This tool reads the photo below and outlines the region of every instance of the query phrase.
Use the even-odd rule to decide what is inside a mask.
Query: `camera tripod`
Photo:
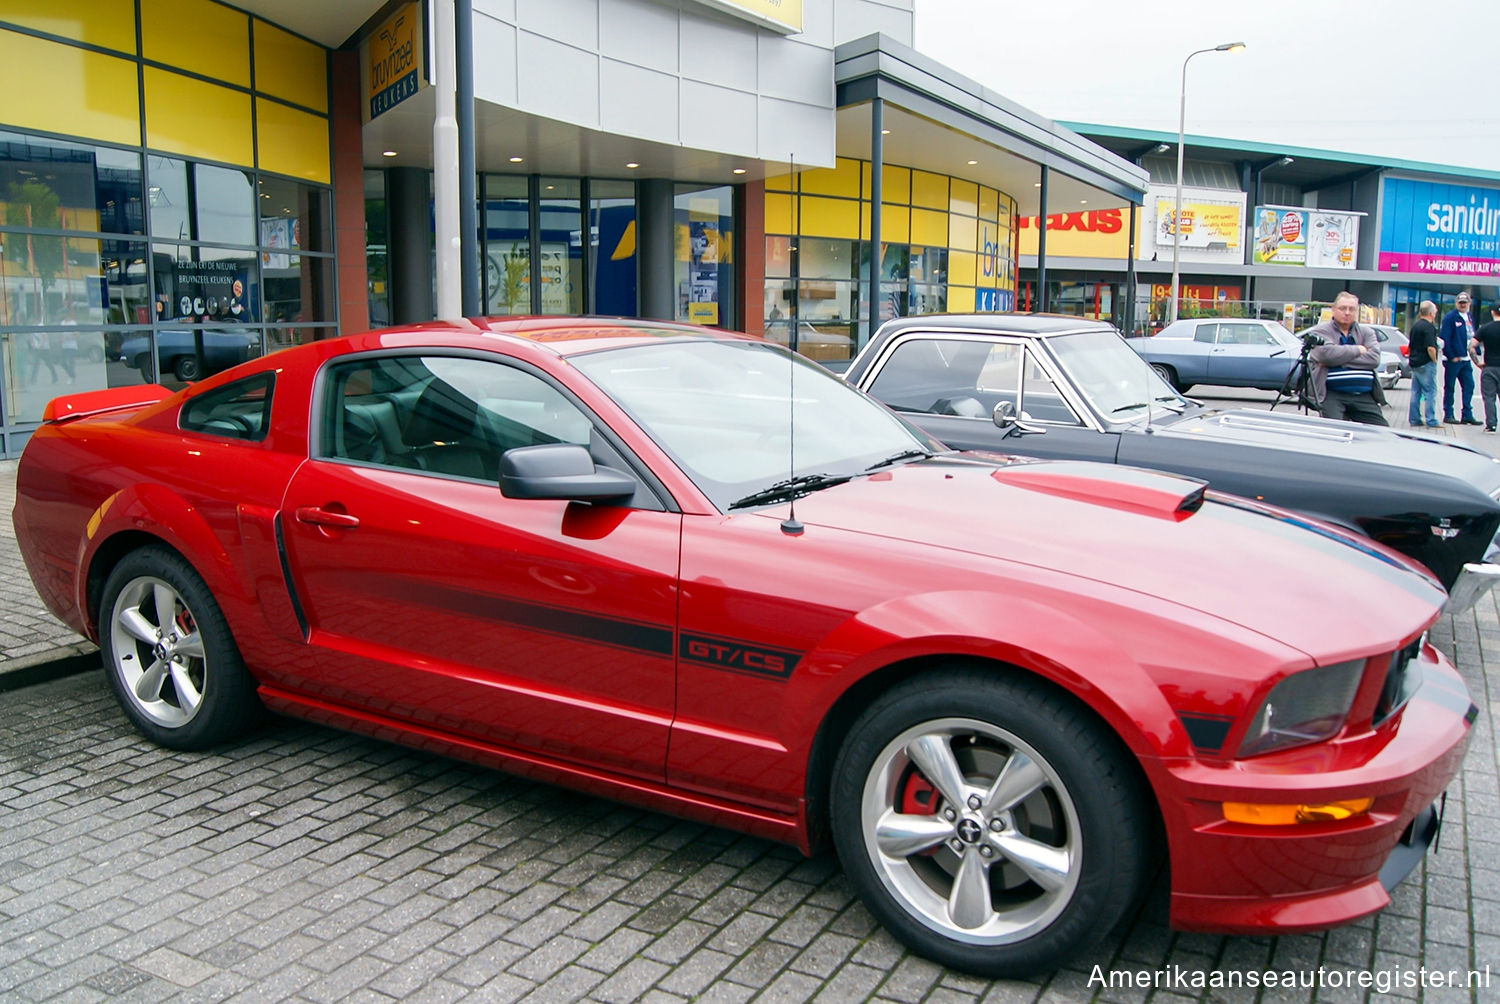
[[[1312,398],[1310,378],[1309,353],[1314,346],[1323,343],[1323,339],[1316,336],[1309,335],[1302,338],[1302,345],[1299,357],[1289,371],[1269,409],[1273,411],[1277,406],[1285,401],[1295,401],[1294,407],[1300,407],[1306,415],[1318,410]]]

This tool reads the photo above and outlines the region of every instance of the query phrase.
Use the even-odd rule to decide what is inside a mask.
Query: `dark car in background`
[[[1500,554],[1500,460],[1464,446],[1418,434],[1288,413],[1210,409],[1174,391],[1109,325],[1068,316],[985,314],[908,317],[884,325],[850,365],[845,377],[950,446],[1040,457],[1104,461],[1200,477],[1217,489],[1305,513],[1360,532],[1427,565],[1450,591],[1450,612],[1464,609],[1495,582]]]
[[[153,370],[148,332],[141,332],[127,336],[121,341],[118,351],[119,356],[126,364],[139,371],[147,382],[156,382],[169,376],[183,382],[195,380],[216,373],[262,354],[261,337],[258,331],[234,329],[204,329],[200,331],[181,329],[157,330],[157,364]]]

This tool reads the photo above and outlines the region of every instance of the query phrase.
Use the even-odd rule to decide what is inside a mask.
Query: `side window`
[[[1030,350],[1025,353],[1026,361],[1020,411],[1023,417],[1033,420],[1072,425],[1082,425],[1081,421],[1063,396],[1056,383]]]
[[[433,356],[405,356],[353,361],[332,366],[326,379],[318,452],[319,456],[493,482],[498,480],[499,457],[510,448],[564,442],[589,447],[593,428],[589,419],[560,392],[541,378],[506,364],[468,358]]]
[[[1014,398],[1016,361],[1006,362],[1006,353],[1015,354],[1015,347],[985,341],[929,338],[908,338],[897,344],[867,389],[871,395],[897,411],[971,417],[988,417],[997,401]]]
[[[1194,337],[1194,341],[1202,343],[1214,344],[1216,339],[1216,332],[1219,326],[1212,323],[1198,324]]]
[[[179,414],[179,426],[182,430],[258,442],[264,439],[268,432],[275,373],[262,373],[190,398]]]
[[[1224,322],[1219,324],[1219,343],[1225,345],[1250,346],[1266,346],[1279,347],[1279,342],[1260,324],[1240,322]]]

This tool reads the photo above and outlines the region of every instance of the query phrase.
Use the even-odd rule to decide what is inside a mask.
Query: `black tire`
[[[917,676],[882,695],[855,721],[835,763],[830,795],[832,834],[845,871],[861,899],[889,931],[912,950],[944,965],[988,977],[1016,978],[1053,971],[1109,933],[1141,895],[1150,867],[1150,816],[1142,783],[1123,744],[1081,705],[1039,680],[970,667]],[[941,793],[957,779],[962,806]],[[1019,785],[1003,790],[990,784],[1005,773]],[[942,784],[927,776],[956,768]],[[961,883],[969,896],[954,895]]]
[[[1180,383],[1178,376],[1174,368],[1168,365],[1159,363],[1151,363],[1151,368],[1176,391],[1181,392],[1188,388]]]
[[[171,369],[176,379],[184,382],[197,380],[201,378],[203,368],[198,358],[194,355],[184,355],[173,358]]]
[[[155,380],[155,375],[152,367],[151,358],[148,353],[139,353],[129,364],[140,373],[145,380],[150,381]]]
[[[256,722],[262,712],[253,681],[245,667],[221,611],[203,580],[182,556],[162,547],[146,547],[130,553],[112,570],[104,585],[99,612],[100,642],[107,679],[124,712],[139,731],[158,744],[172,749],[197,750],[214,746],[238,735]]]

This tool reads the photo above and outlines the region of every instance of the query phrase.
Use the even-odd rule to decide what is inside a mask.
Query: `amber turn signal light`
[[[1225,820],[1232,822],[1264,826],[1279,826],[1343,820],[1368,812],[1375,799],[1367,797],[1323,803],[1303,804],[1274,804],[1226,802],[1222,805]]]

